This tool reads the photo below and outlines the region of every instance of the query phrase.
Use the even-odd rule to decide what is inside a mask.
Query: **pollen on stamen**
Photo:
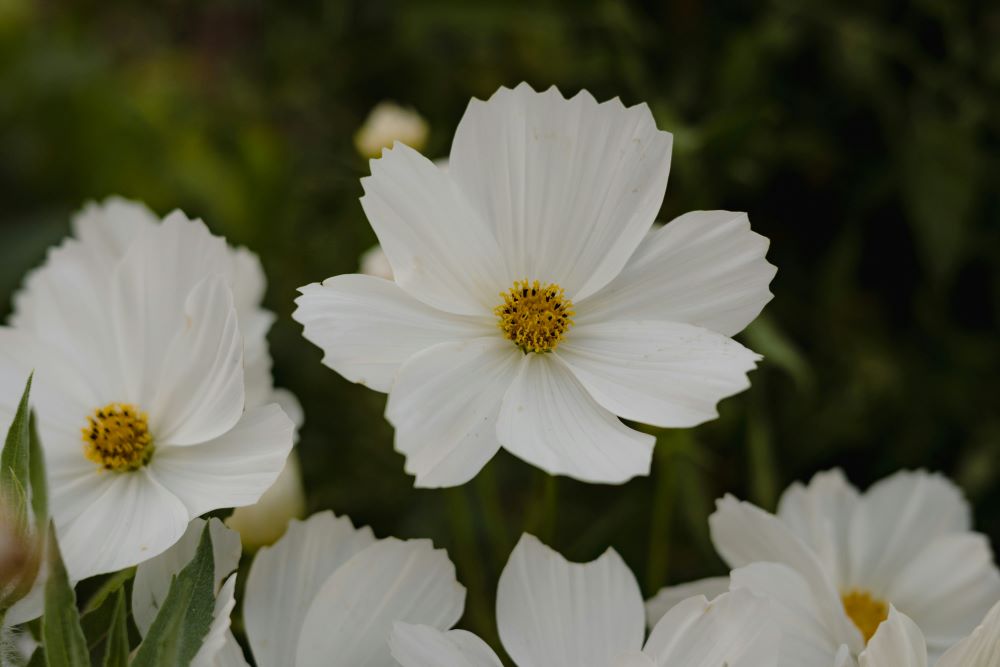
[[[493,310],[498,319],[498,325],[506,338],[514,343],[524,352],[544,353],[554,351],[573,324],[574,311],[572,301],[566,297],[562,288],[553,283],[542,286],[539,281],[517,280],[508,291],[500,294],[504,301]]]
[[[866,591],[852,590],[842,595],[842,601],[845,612],[862,634],[866,644],[874,635],[880,624],[888,618],[889,610],[888,604],[874,597]]]
[[[87,425],[81,429],[85,456],[105,470],[120,472],[135,471],[147,464],[153,453],[153,439],[148,427],[148,416],[130,404],[112,403],[94,411],[87,419]]]

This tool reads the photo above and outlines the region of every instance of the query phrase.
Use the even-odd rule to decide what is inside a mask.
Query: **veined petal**
[[[716,667],[723,665],[730,667],[777,667],[781,633],[767,598],[757,596],[745,589],[719,595],[712,603],[702,596],[696,596],[682,602],[669,611],[654,628],[642,652],[652,657],[658,667]]]
[[[614,664],[614,667],[657,667],[656,663],[648,656],[644,653],[636,651],[620,656]]]
[[[620,417],[662,427],[691,427],[718,417],[716,402],[750,387],[747,372],[753,369],[760,357],[731,339],[716,333],[686,324],[658,321],[616,321],[574,327],[555,353],[565,362],[598,403]]]
[[[89,202],[71,218],[71,225],[75,236],[94,253],[99,249],[106,251],[104,258],[107,262],[114,262],[123,256],[132,242],[141,235],[146,227],[157,224],[160,220],[146,205],[140,202],[128,200],[118,196],[112,196],[99,203]]]
[[[406,472],[416,475],[417,487],[438,487],[459,485],[474,477],[499,449],[496,431],[496,421],[502,398],[513,380],[521,352],[500,336],[460,342],[443,343],[417,354],[403,365],[388,400],[385,417],[396,427],[396,449],[406,456]]]
[[[412,296],[437,309],[464,315],[489,315],[496,304],[499,291],[508,287],[512,281],[505,269],[497,242],[488,226],[471,206],[449,175],[415,150],[397,141],[393,148],[384,150],[381,158],[370,161],[372,175],[361,180],[365,192],[361,204],[392,267],[395,281]]]
[[[456,130],[448,170],[482,219],[488,222],[502,250],[513,279],[528,279],[559,283],[573,299],[583,299],[608,283],[619,273],[655,220],[664,196],[669,171],[672,135],[658,130],[646,104],[626,108],[617,98],[600,104],[585,90],[568,100],[554,87],[540,94],[524,83],[512,90],[502,87],[487,101],[472,100]]]
[[[285,534],[274,546],[263,548],[258,552],[250,569],[245,590],[243,614],[249,641],[256,663],[265,667],[294,664],[304,619],[319,589],[335,570],[376,541],[369,527],[355,529],[349,518],[334,516],[332,512],[324,511],[313,515],[305,521],[292,520]]]
[[[729,576],[724,577],[712,577],[672,586],[662,588],[656,595],[645,602],[647,625],[650,629],[655,627],[657,623],[668,611],[681,602],[695,596],[703,596],[710,601],[729,590],[730,583]]]
[[[190,446],[166,446],[156,449],[148,467],[151,474],[181,499],[193,517],[214,509],[243,506],[257,502],[262,494],[271,487],[283,468],[294,439],[294,425],[276,404],[272,404],[247,412],[231,430],[210,441]]]
[[[71,580],[76,581],[99,574],[116,571],[139,563],[158,555],[174,544],[186,530],[190,517],[186,508],[176,496],[157,482],[145,469],[123,474],[99,470],[95,467],[89,477],[79,479],[76,484],[51,489],[51,508],[64,560]],[[75,516],[71,521],[66,518],[67,511]]]
[[[323,363],[353,382],[360,383],[382,392],[389,392],[401,365],[417,353],[439,343],[466,339],[496,332],[495,318],[474,318],[453,314],[433,308],[411,296],[394,282],[363,275],[343,275],[301,288],[293,318],[304,325],[304,337],[324,351]]]
[[[641,649],[644,632],[642,599],[636,579],[617,553],[610,549],[595,561],[583,564],[571,563],[530,535],[525,534],[518,543],[500,577],[497,595],[497,620],[501,641],[517,667],[608,667],[617,657]]]
[[[504,397],[497,424],[497,435],[502,445],[513,454],[551,474],[563,474],[583,481],[603,483],[621,483],[638,475],[648,475],[655,437],[628,428],[617,417],[597,403],[561,360],[554,355],[528,354],[521,357],[518,375]]]
[[[433,627],[396,622],[390,638],[390,647],[392,655],[402,667],[502,667],[502,663],[490,647],[477,636],[463,630],[454,630],[445,632]]]
[[[172,580],[191,560],[195,555],[206,521],[198,518],[192,520],[184,534],[173,546],[156,557],[140,564],[136,571],[132,591],[132,611],[136,626],[142,635],[146,634],[168,593]],[[212,540],[215,583],[214,587],[216,594],[222,589],[223,583],[238,566],[242,550],[238,533],[228,528],[218,519],[213,518],[208,521]]]
[[[1000,667],[1000,601],[991,610],[981,624],[974,630],[970,636],[957,643],[945,653],[937,663],[937,667]]]
[[[388,537],[367,548],[336,570],[318,590],[303,622],[295,667],[391,667],[393,663],[389,646],[389,639],[395,622],[417,623],[443,630],[455,624],[462,615],[466,591],[456,580],[454,567],[444,550],[435,550],[429,540],[402,541]]]
[[[923,634],[915,622],[891,606],[887,620],[881,623],[878,629],[859,658],[860,667],[928,667],[927,653]]]
[[[221,274],[204,280],[193,289],[185,303],[184,318],[175,324],[176,335],[164,351],[149,350],[148,354],[162,354],[162,368],[158,373],[154,393],[149,401],[138,398],[136,402],[149,412],[151,430],[156,440],[174,446],[199,444],[221,436],[234,427],[244,411],[245,397],[243,362],[243,343],[229,285]]]
[[[747,214],[726,211],[695,211],[683,215],[647,235],[617,277],[593,296],[577,304],[577,325],[613,320],[662,320],[686,323],[730,336],[735,335],[754,320],[772,296],[767,288],[777,269],[764,259],[769,243],[767,239],[751,231]]]

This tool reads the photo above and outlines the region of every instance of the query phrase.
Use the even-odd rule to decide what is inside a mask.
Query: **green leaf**
[[[42,642],[46,650],[46,664],[50,667],[89,667],[90,663],[86,641],[80,622],[80,615],[76,605],[76,596],[70,584],[57,542],[54,528],[50,523],[48,546],[49,560],[48,558],[49,572],[45,590],[45,604],[42,622]]]
[[[100,587],[90,598],[84,608],[84,615],[92,612],[96,610],[104,604],[107,598],[113,594],[135,575],[136,569],[134,566],[117,572],[111,575],[102,583]]]
[[[173,580],[165,600],[138,650],[132,667],[187,667],[197,653],[211,625],[215,601],[214,596],[214,560],[209,526],[206,522],[195,556]]]
[[[27,534],[27,496],[25,492],[29,486],[30,429],[29,424],[30,420],[29,399],[33,376],[29,376],[15,416],[7,434],[4,447],[0,456],[0,491],[6,509],[13,512],[16,523],[22,534]]]
[[[35,517],[36,533],[40,535],[44,533],[44,529],[48,522],[48,508],[46,467],[40,439],[38,433],[36,416],[32,410],[30,415],[29,432],[29,468],[31,507]]]
[[[108,631],[103,666],[108,667],[127,667],[128,663],[130,647],[129,646],[125,597],[123,588],[119,587],[115,595],[113,619]]]

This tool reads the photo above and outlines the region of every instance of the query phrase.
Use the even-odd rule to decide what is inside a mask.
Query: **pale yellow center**
[[[498,318],[498,325],[506,338],[514,343],[524,352],[546,353],[555,349],[573,324],[572,318],[574,314],[572,301],[566,297],[562,288],[553,283],[542,286],[537,280],[532,282],[518,281],[506,292],[500,294],[504,301],[493,310]]]
[[[121,472],[135,471],[144,466],[153,454],[153,440],[148,428],[148,416],[131,404],[111,403],[87,417],[88,425],[82,429],[85,456],[106,470]]]
[[[889,609],[888,604],[874,597],[866,591],[858,590],[852,590],[842,595],[842,600],[845,611],[848,616],[861,632],[866,644],[875,633],[879,625],[888,617]]]

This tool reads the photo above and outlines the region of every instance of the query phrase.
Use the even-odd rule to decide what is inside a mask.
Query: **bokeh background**
[[[844,2],[773,0],[728,3],[547,0],[535,2],[441,0],[425,4],[376,0],[281,3],[172,0],[157,8],[134,2],[0,0],[0,314],[27,270],[42,261],[47,246],[67,235],[69,215],[86,201],[116,194],[145,201],[161,215],[177,207],[260,254],[270,280],[266,304],[280,316],[271,336],[277,382],[297,393],[307,412],[300,448],[310,511],[331,508],[384,535],[428,536],[449,550],[470,593],[464,625],[496,643],[492,610],[498,573],[521,531],[533,531],[572,559],[589,559],[613,545],[632,567],[648,596],[664,584],[724,571],[708,540],[706,520],[715,498],[729,491],[772,509],[787,483],[839,465],[862,487],[902,467],[927,467],[955,477],[975,505],[977,525],[1000,545],[1000,4],[943,0]],[[661,432],[652,476],[616,488],[551,478],[503,453],[472,484],[448,491],[414,491],[382,416],[384,398],[327,370],[290,317],[297,286],[357,270],[359,255],[376,241],[357,202],[368,163],[355,152],[352,137],[374,104],[388,98],[417,109],[431,126],[427,155],[443,158],[468,100],[521,81],[649,104],[661,127],[675,133],[673,167],[661,220],[694,209],[748,210],[755,229],[773,240],[769,257],[780,269],[771,289],[777,296],[740,340],[767,356],[747,392],[722,403],[720,420],[687,432]]]

